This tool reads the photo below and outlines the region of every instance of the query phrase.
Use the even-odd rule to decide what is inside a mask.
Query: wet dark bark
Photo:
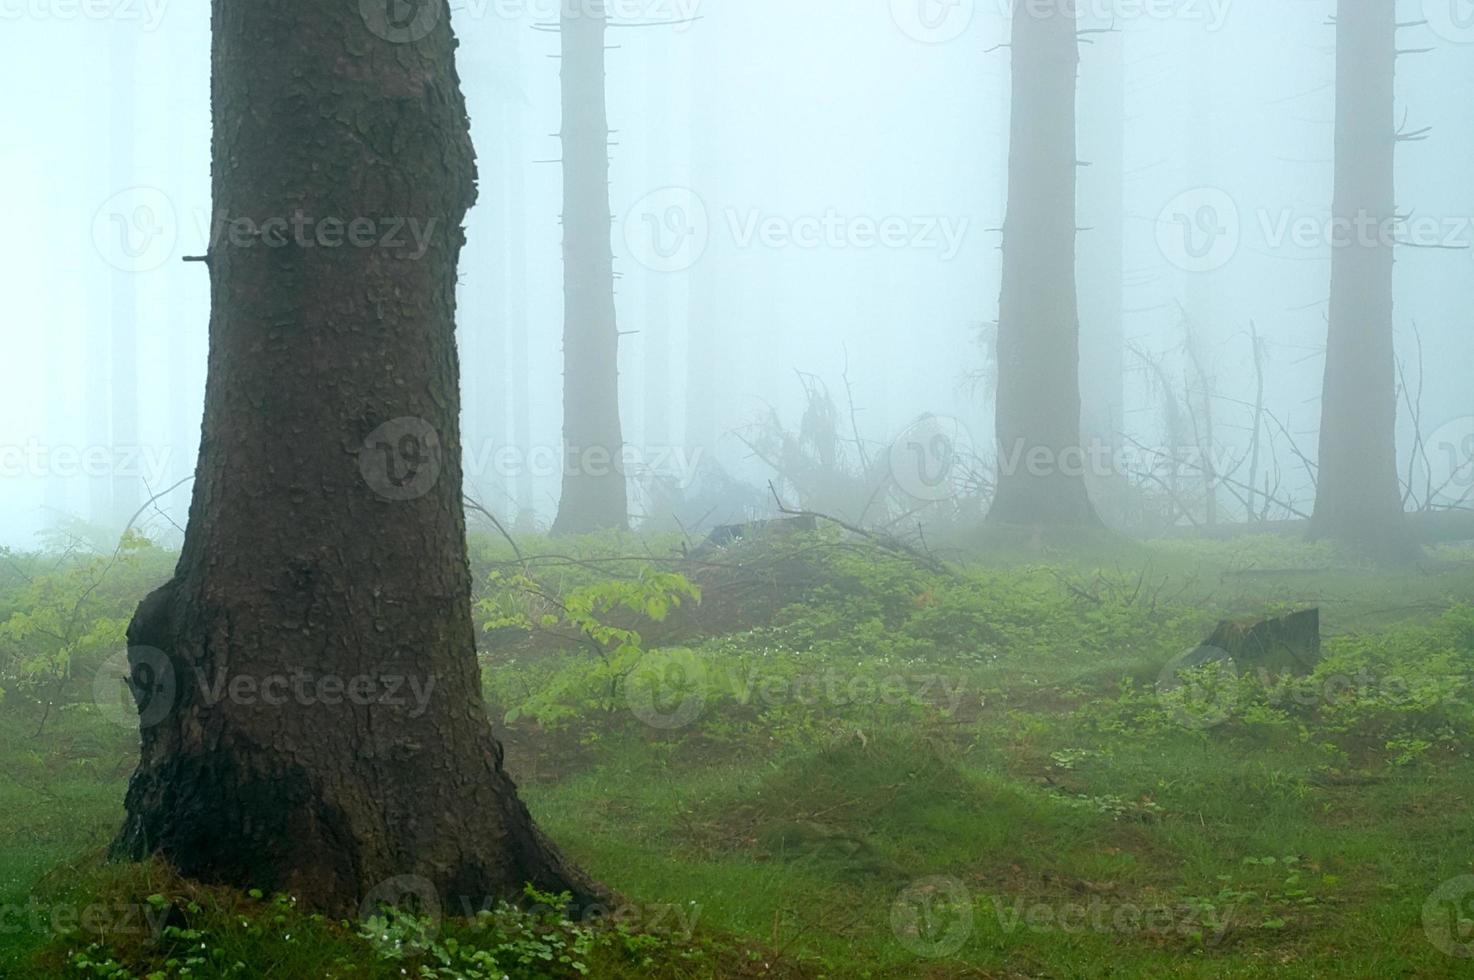
[[[1076,88],[1079,54],[1074,5],[1070,0],[1021,0],[1014,9],[1012,33],[1012,95],[1009,162],[1009,196],[1003,234],[1003,276],[998,335],[999,373],[996,416],[999,462],[998,489],[988,518],[996,523],[1092,526],[1098,522],[1082,477],[1087,464],[1081,441],[1079,319],[1076,277]]]
[[[1397,395],[1393,327],[1394,245],[1384,238],[1395,216],[1395,113],[1396,17],[1394,5],[1380,0],[1339,0],[1337,20],[1337,88],[1334,216],[1337,240],[1333,249],[1328,345],[1323,394],[1317,498],[1312,521],[1312,537],[1338,539],[1388,561],[1409,560],[1419,553],[1403,514],[1396,450]]]
[[[561,22],[562,137],[564,189],[564,430],[565,472],[553,534],[575,534],[628,526],[627,486],[620,462],[623,445],[618,393],[618,334],[615,315],[608,149],[609,135],[605,97],[605,48],[606,22],[600,0],[566,7]]]
[[[264,223],[280,217],[373,222],[373,245],[302,245],[308,238],[218,239],[211,245],[212,316],[202,445],[186,537],[174,579],[142,603],[127,633],[143,725],[141,754],[114,854],[132,860],[159,854],[192,879],[291,893],[320,908],[349,912],[386,880],[411,875],[435,888],[445,906],[517,894],[526,882],[587,897],[597,890],[541,836],[515,791],[485,713],[475,652],[463,508],[458,373],[454,333],[456,264],[463,242],[462,221],[475,196],[475,165],[446,8],[423,40],[393,44],[370,31],[351,0],[213,0],[213,192],[216,215]],[[423,256],[408,231],[393,227],[413,219],[430,230]]]

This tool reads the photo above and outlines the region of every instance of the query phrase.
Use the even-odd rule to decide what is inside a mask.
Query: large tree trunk
[[[997,412],[999,480],[989,520],[1019,524],[1082,525],[1098,523],[1084,483],[1085,451],[1081,444],[1081,414],[1078,305],[1076,279],[1076,89],[1079,55],[1073,0],[1019,0],[1014,9],[1012,33],[1012,81],[1008,205],[1003,234],[1003,281],[999,315]]]
[[[1340,539],[1386,560],[1408,560],[1418,553],[1404,518],[1396,451],[1397,393],[1393,330],[1394,246],[1381,238],[1394,219],[1396,12],[1387,0],[1339,0],[1337,20],[1337,86],[1334,218],[1338,236],[1333,248],[1328,345],[1323,393],[1317,498],[1312,523],[1312,537]]]
[[[605,18],[602,0],[591,0],[576,10],[565,9],[561,21],[561,53],[565,333],[564,337],[564,479],[553,534],[575,534],[628,526],[627,485],[620,459],[623,450],[618,391],[618,334],[615,315],[608,149],[609,132],[605,99]]]
[[[203,440],[186,538],[174,579],[142,603],[128,631],[143,742],[114,854],[139,859],[158,853],[190,878],[291,892],[318,907],[346,911],[389,887],[433,887],[445,907],[518,893],[526,882],[587,898],[597,890],[537,832],[506,771],[487,717],[476,662],[463,508],[458,369],[454,338],[455,280],[464,216],[475,197],[475,167],[447,9],[436,3],[434,28],[421,39],[396,44],[371,31],[352,0],[213,0],[213,192],[216,215],[258,223],[306,215],[308,242],[332,220],[372,222],[372,245],[303,246],[293,231],[256,242],[217,240],[211,246],[212,315]],[[424,252],[398,223],[412,219],[427,233]]]

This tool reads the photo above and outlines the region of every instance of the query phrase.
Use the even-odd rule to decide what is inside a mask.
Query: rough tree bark
[[[536,830],[506,771],[483,704],[476,658],[463,508],[458,375],[454,333],[456,267],[477,176],[447,8],[427,3],[434,27],[417,41],[370,29],[355,0],[213,0],[213,193],[217,219],[251,219],[261,235],[229,235],[210,246],[212,313],[203,441],[186,537],[175,577],[142,603],[127,633],[143,741],[114,854],[125,859],[160,855],[191,878],[289,892],[325,910],[348,911],[394,879],[429,883],[444,904],[518,894],[526,882],[588,900],[600,892]],[[423,254],[404,224],[411,220],[429,232]]]
[[[1323,394],[1317,496],[1311,526],[1311,537],[1339,539],[1386,561],[1409,561],[1419,553],[1404,516],[1396,452],[1397,392],[1393,329],[1394,246],[1382,238],[1395,216],[1395,76],[1397,32],[1395,5],[1381,0],[1339,0],[1337,18],[1337,72],[1334,218],[1337,236],[1333,249],[1328,342]]]
[[[999,373],[996,415],[999,462],[998,487],[988,519],[1008,524],[1091,525],[1099,523],[1082,477],[1087,463],[1081,440],[1079,321],[1076,275],[1076,90],[1079,56],[1074,0],[1020,0],[1015,5],[1012,30],[1012,80],[1008,204],[1003,233],[1003,275],[998,334]]]
[[[615,314],[608,148],[609,134],[605,96],[605,40],[607,24],[602,0],[591,0],[585,4],[565,5],[560,24],[562,109],[564,269],[564,478],[553,534],[575,534],[628,526],[627,485],[620,461],[623,448],[618,391],[618,333]]]

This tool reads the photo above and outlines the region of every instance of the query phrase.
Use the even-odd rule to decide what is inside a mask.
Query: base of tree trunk
[[[1004,480],[1000,482],[986,518],[989,523],[1009,525],[1043,525],[1059,527],[1104,528],[1103,524],[1091,501],[1084,480],[1061,478],[1055,479]]]
[[[1398,514],[1391,518],[1376,520],[1330,520],[1313,517],[1308,524],[1308,536],[1311,541],[1333,541],[1338,542],[1380,563],[1390,565],[1405,565],[1414,563],[1425,555],[1421,546],[1405,515]]]
[[[217,659],[254,642],[254,638],[231,636],[231,624],[249,617],[248,610],[201,601],[176,579],[144,600],[127,632],[135,691],[144,723],[140,764],[127,789],[125,823],[109,850],[117,860],[164,859],[185,878],[294,896],[310,907],[343,917],[370,911],[377,900],[393,904],[407,894],[450,915],[472,915],[489,902],[519,900],[529,883],[550,894],[568,893],[580,905],[608,902],[609,892],[567,861],[534,824],[502,762],[502,750],[485,715],[445,714],[445,706],[480,702],[431,697],[421,718],[387,707],[244,703],[232,695],[213,705],[203,695]]]
[[[1403,519],[1416,542],[1425,546],[1447,543],[1474,541],[1474,512],[1457,510],[1410,512]],[[1200,538],[1212,540],[1225,540],[1257,535],[1310,535],[1311,522],[1303,519],[1245,523],[1220,523],[1215,525],[1194,527],[1180,526],[1164,530],[1159,536],[1171,538]]]

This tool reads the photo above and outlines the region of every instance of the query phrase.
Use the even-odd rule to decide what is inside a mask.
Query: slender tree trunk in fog
[[[641,337],[645,370],[645,390],[643,436],[646,450],[669,446],[670,441],[669,416],[672,409],[670,387],[670,361],[669,357],[671,300],[670,280],[666,274],[651,271],[646,274],[646,320]],[[668,174],[670,166],[670,143],[672,74],[670,53],[666,43],[657,43],[653,48],[654,56],[644,68],[648,78],[647,101],[652,113],[647,117],[650,149],[647,172],[656,175]]]
[[[138,444],[137,340],[136,335],[137,295],[135,274],[128,270],[115,269],[112,273],[110,313],[111,337],[111,443],[117,450],[129,451]],[[110,141],[111,169],[115,190],[121,190],[134,183],[134,107],[136,96],[136,39],[133,29],[113,31],[110,56],[112,72],[110,107],[111,134]],[[131,518],[140,501],[147,499],[138,483],[139,476],[114,472],[111,476],[109,527],[118,530]]]
[[[725,419],[718,415],[726,394],[727,379],[723,370],[722,315],[730,309],[724,302],[722,271],[736,261],[732,251],[724,248],[721,236],[712,236],[703,255],[687,273],[688,290],[685,317],[684,411],[683,442],[692,459],[714,459]],[[684,76],[690,96],[689,117],[694,123],[686,128],[690,186],[708,195],[720,186],[720,152],[717,146],[715,127],[694,122],[722,118],[728,110],[716,77],[717,52],[708,47],[712,42],[699,33],[691,36],[692,53]]]
[[[514,491],[518,526],[534,524],[534,496],[533,475],[528,461],[531,448],[531,399],[528,304],[529,286],[527,252],[525,104],[526,96],[518,83],[517,95],[507,103],[507,127],[499,136],[505,145],[505,158],[508,165],[510,206],[506,232],[511,258],[509,308],[512,440],[520,451]],[[509,31],[506,71],[512,79],[521,80],[523,68],[519,30]]]
[[[511,301],[512,288],[507,275],[510,253],[522,245],[511,241],[506,232],[508,210],[521,205],[511,197],[507,185],[508,163],[503,139],[480,146],[479,169],[479,203],[497,233],[475,244],[467,255],[478,255],[483,276],[472,280],[478,288],[460,287],[460,307],[467,312],[460,317],[457,343],[465,361],[476,366],[463,376],[463,437],[474,447],[503,444],[509,430],[505,396],[508,379],[505,336],[507,325],[506,309]],[[499,31],[519,29],[521,25],[493,22],[496,29],[474,59],[464,49],[458,57],[458,66],[465,78],[468,102],[485,105],[486,120],[497,134],[505,133],[507,93],[496,71],[501,67]],[[482,481],[495,481],[495,473],[469,472],[468,482],[481,496],[487,489]]]
[[[1124,332],[1125,150],[1125,33],[1106,22],[1087,51],[1092,83],[1080,96],[1082,154],[1091,165],[1080,174],[1079,201],[1081,224],[1087,227],[1079,248],[1081,319],[1080,350],[1083,432],[1092,441],[1115,449],[1124,427],[1125,336]]]
[[[168,473],[163,486],[152,486],[150,497],[192,473],[200,434],[200,375],[198,369],[205,347],[194,311],[202,307],[207,284],[203,266],[174,262],[169,277],[170,300],[163,324],[169,338],[165,367],[171,382],[163,396],[169,418],[163,430],[167,435]],[[194,134],[199,131],[196,113],[202,104],[186,86],[172,86],[167,98],[168,123],[166,139],[178,151],[170,153],[162,176],[166,187],[189,188],[203,173],[203,168],[189,165],[193,160]],[[181,51],[196,46],[178,17],[167,21],[167,43]],[[176,512],[183,495],[170,495],[158,505],[171,513]]]
[[[996,416],[999,462],[998,486],[989,517],[995,523],[1081,525],[1098,523],[1082,477],[1086,462],[1081,444],[1081,414],[1078,305],[1075,268],[1076,226],[1076,166],[1075,104],[1079,51],[1072,0],[1020,0],[1014,9],[1012,33],[1012,85],[1008,205],[1003,234],[1003,276],[998,335],[999,372]]]
[[[618,394],[618,335],[615,314],[608,148],[609,136],[605,98],[605,19],[602,0],[594,0],[571,11],[565,7],[561,22],[564,274],[564,479],[553,534],[576,534],[628,526],[627,486],[620,462],[623,446]]]
[[[1323,396],[1317,496],[1312,523],[1312,537],[1339,539],[1387,560],[1408,560],[1418,551],[1406,524],[1400,490],[1396,449],[1397,395],[1393,327],[1394,248],[1381,240],[1381,231],[1394,217],[1396,15],[1393,4],[1382,0],[1339,0],[1337,18],[1337,86],[1334,220],[1338,231],[1333,249],[1329,328]]]
[[[213,0],[213,193],[215,214],[254,221],[261,239],[217,240],[210,249],[212,312],[203,440],[186,538],[174,578],[142,603],[127,633],[143,741],[114,853],[132,859],[158,854],[190,878],[291,893],[316,906],[347,912],[391,878],[436,888],[444,907],[519,893],[525,882],[586,896],[598,891],[537,832],[507,773],[485,712],[476,657],[463,507],[458,366],[454,338],[455,288],[463,219],[475,196],[475,167],[446,8],[423,40],[393,44],[367,28],[358,4],[332,0]],[[329,221],[372,223],[371,245],[305,246],[288,223],[306,217],[305,241],[330,232]],[[420,222],[422,248],[400,223]]]
[[[116,272],[110,269],[105,273],[86,276],[86,328],[83,333],[84,379],[82,399],[84,416],[83,439],[87,447],[112,445],[110,368],[111,344],[108,334],[92,325],[109,323],[113,303],[112,286]],[[82,513],[89,522],[102,525],[109,524],[113,511],[111,502],[112,482],[108,476],[90,474],[81,478],[85,496]],[[111,77],[112,39],[106,38],[98,42],[89,40],[87,89],[93,92],[106,91],[118,82]],[[111,99],[90,99],[86,105],[88,132],[111,132]],[[86,168],[98,178],[89,184],[96,200],[104,200],[124,188],[112,186],[114,175],[104,167],[100,172]]]

